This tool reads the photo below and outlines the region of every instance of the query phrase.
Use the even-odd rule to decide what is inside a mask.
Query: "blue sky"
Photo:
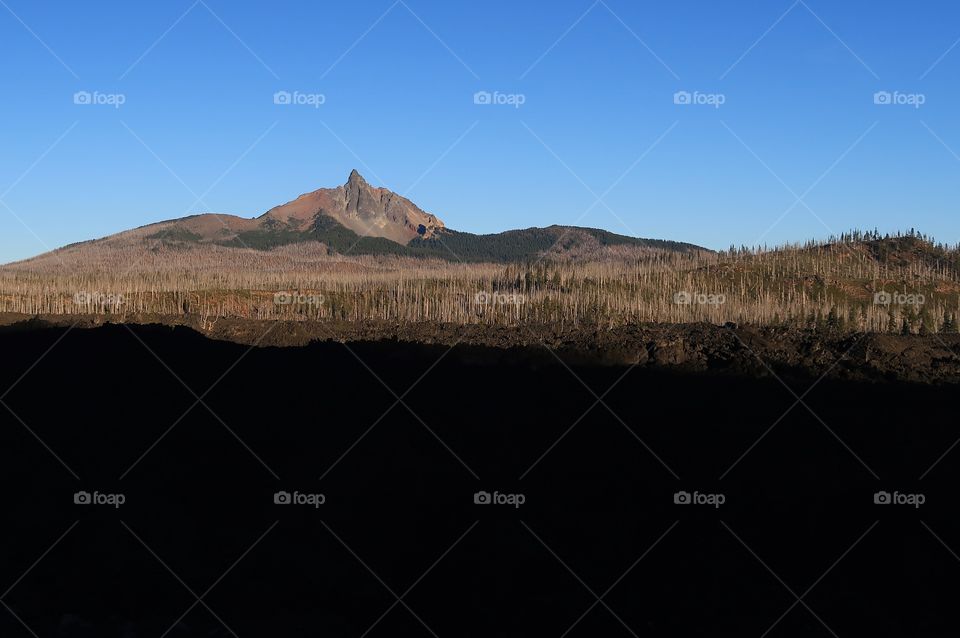
[[[349,2],[178,0],[156,3],[1,0],[0,5],[0,73],[4,116],[0,122],[0,263],[151,222],[209,210],[251,217],[314,188],[341,184],[354,166],[371,182],[403,193],[456,229],[481,233],[557,223],[599,227],[630,235],[676,239],[716,248],[821,237],[855,227],[891,230],[913,227],[951,243],[960,240],[960,122],[957,118],[960,8],[955,2],[782,0],[696,1],[577,0],[533,1],[366,0]],[[474,103],[480,90],[495,95],[490,105]],[[302,104],[274,104],[280,90]],[[87,91],[93,104],[75,104],[75,93]]]

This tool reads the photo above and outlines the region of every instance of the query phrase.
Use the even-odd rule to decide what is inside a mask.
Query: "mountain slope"
[[[445,259],[451,261],[499,263],[530,260],[545,256],[557,258],[603,257],[605,253],[621,251],[638,251],[661,250],[676,252],[693,252],[705,250],[693,245],[661,240],[640,239],[619,235],[598,229],[561,226],[515,230],[494,234],[481,235],[444,229],[425,239],[418,238],[405,245],[390,245],[376,238],[360,237],[319,219],[311,234],[311,238],[324,243],[338,253],[361,254],[388,254]]]
[[[634,238],[599,229],[555,225],[545,228],[531,228],[481,235],[441,228],[436,229],[426,237],[416,237],[404,245],[380,236],[361,236],[329,215],[316,214],[310,227],[300,230],[274,225],[239,232],[230,239],[215,242],[222,246],[267,250],[291,244],[315,241],[326,245],[331,252],[344,255],[387,255],[443,259],[451,261],[500,263],[535,259],[544,256],[561,259],[588,258],[601,258],[615,253],[659,251],[689,253],[710,251],[695,245],[672,241]],[[173,235],[164,235],[164,243],[174,246],[182,243]]]

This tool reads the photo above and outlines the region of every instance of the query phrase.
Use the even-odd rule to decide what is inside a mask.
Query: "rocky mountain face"
[[[445,226],[436,216],[425,212],[409,200],[385,188],[372,186],[354,169],[345,184],[333,189],[320,189],[303,195],[292,201],[270,210],[258,219],[261,225],[268,228],[284,227],[296,231],[305,231],[315,223],[317,214],[332,218],[361,237],[382,237],[400,244],[406,244],[415,238],[429,239]]]

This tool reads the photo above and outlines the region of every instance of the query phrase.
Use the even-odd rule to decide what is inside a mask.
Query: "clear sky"
[[[403,193],[455,229],[481,233],[557,223],[599,227],[630,235],[683,240],[714,248],[822,237],[856,227],[888,231],[913,227],[950,243],[960,240],[960,120],[957,116],[960,64],[960,5],[954,0],[771,0],[705,1],[571,0],[353,0],[349,2],[188,0],[156,2],[0,0],[0,75],[4,116],[0,122],[0,262],[27,257],[53,247],[187,214],[214,210],[252,217],[312,189],[341,184],[355,167],[372,183]],[[481,90],[491,94],[489,103],[474,103]]]

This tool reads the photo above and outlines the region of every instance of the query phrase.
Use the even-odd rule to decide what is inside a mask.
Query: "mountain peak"
[[[359,173],[357,169],[353,169],[348,176],[347,185],[354,184],[366,184],[366,182],[362,175]]]
[[[444,229],[444,223],[434,216],[425,212],[408,199],[385,188],[370,186],[357,169],[350,171],[346,184],[333,188],[323,188],[302,195],[295,200],[269,210],[257,220],[257,224],[267,224],[297,232],[308,232],[319,215],[331,218],[359,236],[380,237],[405,245],[415,238],[429,239],[436,231]]]

